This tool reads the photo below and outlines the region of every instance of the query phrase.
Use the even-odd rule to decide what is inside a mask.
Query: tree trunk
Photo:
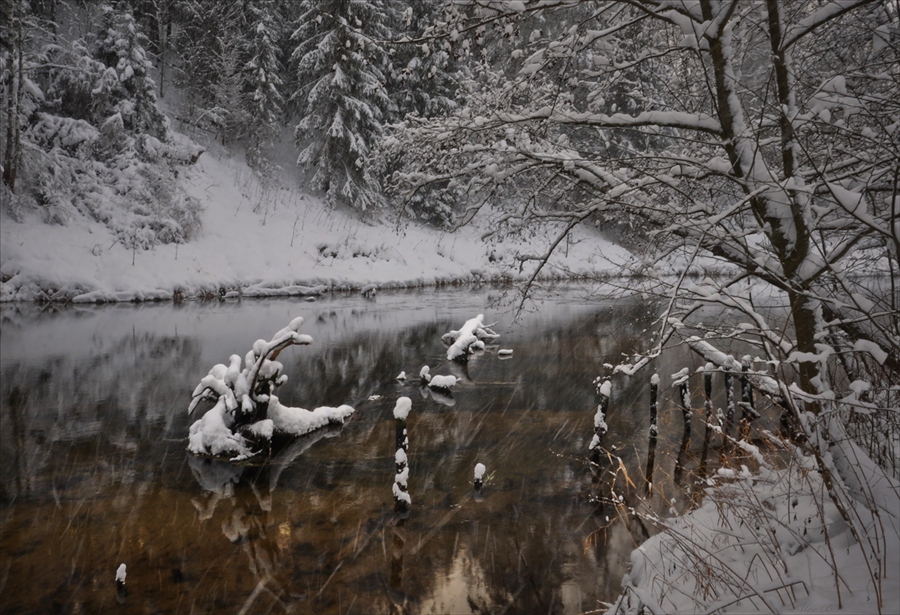
[[[794,136],[792,127],[786,115],[793,102],[788,56],[782,49],[782,28],[778,0],[767,0],[767,23],[778,98],[783,111],[780,124],[781,166],[780,173],[767,165],[758,149],[759,145],[748,141],[739,128],[745,125],[732,63],[732,47],[723,45],[720,36],[726,27],[724,19],[719,32],[712,33],[709,41],[714,77],[717,112],[722,128],[722,140],[735,176],[743,179],[745,194],[759,193],[749,199],[751,208],[761,225],[768,228],[767,234],[781,265],[783,276],[793,285],[788,291],[791,319],[795,331],[797,351],[815,354],[815,305],[803,294],[809,287],[810,280],[799,278],[801,266],[809,255],[810,241],[808,229],[795,193],[782,189],[781,182],[794,174]],[[814,361],[799,361],[799,386],[806,393],[815,394],[819,389],[814,385],[818,367]],[[710,21],[717,17],[709,0],[701,0],[703,19]],[[818,404],[807,404],[807,410],[818,412]]]
[[[18,122],[18,106],[19,96],[16,69],[16,44],[21,50],[21,40],[17,41],[14,13],[18,13],[20,0],[13,0],[8,7],[6,29],[6,38],[10,48],[10,52],[7,59],[7,70],[9,77],[7,86],[6,109],[6,144],[3,162],[3,180],[14,192],[16,175],[16,162],[18,155],[18,133],[16,129]]]
[[[789,292],[791,318],[795,331],[797,351],[811,355],[816,353],[815,343],[816,327],[815,303],[808,297],[800,293]],[[815,383],[818,375],[818,365],[812,361],[800,361],[798,366],[799,384],[802,391],[812,394],[818,393],[818,388]],[[820,409],[820,405],[815,402],[805,402],[805,409],[816,414]]]

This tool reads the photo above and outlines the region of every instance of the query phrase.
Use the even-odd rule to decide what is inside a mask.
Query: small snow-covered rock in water
[[[431,380],[430,368],[427,364],[421,368],[420,372],[420,376],[421,380],[427,383]]]
[[[501,357],[508,357],[512,356],[514,350],[510,349],[499,349],[498,352],[498,356]]]
[[[429,380],[428,385],[430,388],[448,391],[454,387],[457,382],[457,377],[450,375],[446,376],[438,375],[439,376],[434,376]]]
[[[400,420],[406,420],[411,408],[411,399],[407,397],[400,397],[397,401],[393,412],[394,418]]]
[[[405,381],[407,378],[405,371],[401,371],[396,378],[396,380],[401,381]]]
[[[116,583],[119,584],[124,585],[126,580],[126,564],[122,563],[117,569],[115,579]]]

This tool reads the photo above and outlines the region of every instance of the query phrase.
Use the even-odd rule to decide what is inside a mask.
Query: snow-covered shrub
[[[82,215],[106,224],[121,243],[130,249],[148,249],[160,243],[181,243],[189,240],[200,226],[200,204],[181,190],[172,177],[177,161],[176,148],[148,136],[142,139],[126,134],[115,148],[108,145],[110,134],[121,130],[121,122],[106,122],[99,130],[84,120],[40,112],[29,133],[33,142],[41,150],[26,152],[24,167],[32,172],[33,181],[30,188],[47,221],[65,224],[73,216]],[[155,144],[152,150],[148,147],[149,142]]]
[[[128,12],[103,6],[95,35],[70,43],[57,39],[32,52],[35,67],[28,91],[29,113],[23,129],[23,148],[16,208],[36,207],[46,222],[63,224],[80,215],[107,224],[117,241],[130,250],[147,249],[161,243],[184,242],[192,237],[200,225],[200,206],[175,183],[178,166],[194,159],[171,141],[166,118],[158,108],[144,37],[137,31],[133,17]]]
[[[313,339],[308,335],[297,333],[304,320],[298,316],[274,335],[270,341],[257,340],[242,362],[240,355],[231,355],[229,366],[216,364],[194,389],[188,412],[193,412],[202,400],[215,400],[215,405],[190,427],[188,449],[191,453],[241,460],[251,457],[270,447],[273,436],[300,436],[328,425],[341,424],[355,411],[351,406],[321,407],[311,411],[282,405],[273,390],[287,381],[282,364],[276,360],[281,350],[293,345],[310,345]]]

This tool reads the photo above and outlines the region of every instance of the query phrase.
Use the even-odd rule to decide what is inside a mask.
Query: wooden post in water
[[[723,427],[723,447],[728,448],[728,438],[732,430],[734,421],[735,407],[733,376],[727,368],[724,373],[725,379],[726,405],[725,425]]]
[[[689,388],[689,378],[687,374],[687,370],[683,370],[684,376],[680,379],[679,388],[679,395],[682,408],[684,423],[684,429],[683,436],[676,461],[673,476],[673,481],[678,487],[684,468],[685,456],[689,447],[692,428],[691,424],[692,420],[692,412]]]
[[[483,494],[484,476],[485,478],[486,467],[481,463],[476,463],[474,470],[473,486],[474,488],[474,496],[475,501],[483,501],[484,497]]]
[[[651,378],[650,385],[650,417],[649,438],[647,464],[645,474],[645,484],[647,496],[652,494],[652,478],[654,470],[656,449],[658,436],[658,409],[657,405],[659,384],[659,378],[658,374],[654,374]]]
[[[713,405],[711,397],[712,393],[712,374],[715,369],[712,363],[707,363],[704,368],[704,394],[705,398],[704,403],[704,422],[705,426],[704,433],[704,439],[700,462],[698,468],[698,478],[705,478],[706,464],[709,446],[711,426],[713,419]]]
[[[402,397],[397,400],[394,411],[395,425],[395,441],[396,447],[395,458],[395,480],[393,486],[393,492],[396,512],[402,516],[408,514],[411,503],[411,499],[408,490],[408,480],[409,474],[407,453],[409,444],[407,426],[407,419],[411,404],[411,400],[407,397]]]
[[[605,419],[611,393],[611,383],[609,379],[605,379],[598,389],[599,401],[597,411],[594,418],[594,435],[589,446],[590,457],[592,464],[599,464],[601,451],[603,440],[608,428]]]
[[[751,358],[748,354],[742,358],[741,393],[741,402],[740,439],[744,440],[749,438],[750,422],[760,417],[755,408],[753,392],[749,379],[749,373],[751,366]]]
[[[684,429],[685,437],[689,439],[691,432],[692,410],[687,377],[680,383],[680,399],[682,408],[684,423]]]
[[[605,419],[611,392],[611,383],[607,378],[598,387],[598,392],[600,399],[594,419],[594,434],[589,446],[589,456],[592,481],[590,501],[595,504],[601,504],[595,513],[602,511],[600,478],[602,470],[600,465],[603,439],[607,431],[607,425]]]

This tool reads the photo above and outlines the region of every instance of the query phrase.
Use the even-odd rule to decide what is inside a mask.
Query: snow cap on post
[[[406,420],[411,408],[411,399],[407,397],[400,397],[397,401],[393,412],[394,418],[398,420]]]
[[[485,465],[481,463],[477,463],[474,469],[474,479],[477,483],[483,481],[484,475],[486,471]]]

